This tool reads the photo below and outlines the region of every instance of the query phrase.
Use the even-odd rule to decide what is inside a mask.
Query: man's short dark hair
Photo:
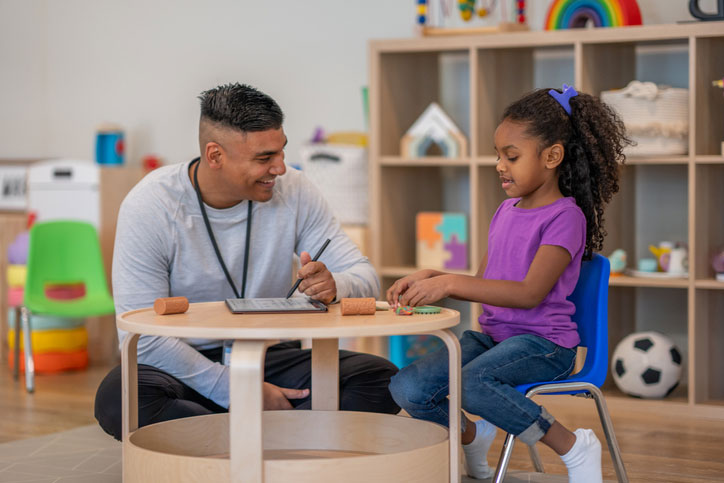
[[[281,128],[284,116],[280,107],[271,97],[250,86],[244,84],[235,83],[224,85],[202,92],[199,98],[201,102],[201,120],[205,119],[242,132],[255,132]]]

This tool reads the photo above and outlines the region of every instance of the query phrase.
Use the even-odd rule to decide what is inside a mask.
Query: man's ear
[[[546,168],[549,169],[555,169],[560,165],[563,160],[564,156],[564,148],[562,144],[558,143],[548,147],[544,152]]]
[[[206,144],[205,149],[205,157],[208,163],[210,168],[217,169],[221,167],[223,155],[223,148],[217,142],[211,141]]]

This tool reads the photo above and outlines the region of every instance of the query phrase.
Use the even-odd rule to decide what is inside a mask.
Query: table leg
[[[339,360],[338,339],[313,339],[312,344],[312,385],[311,389],[312,405],[312,410],[339,410]]]
[[[461,442],[461,431],[460,426],[461,410],[460,406],[461,396],[461,389],[460,385],[461,373],[461,349],[458,339],[452,331],[445,329],[432,332],[430,333],[440,338],[445,344],[448,350],[449,358],[449,415],[450,473],[450,483],[460,483],[461,479],[459,468],[459,461],[460,455],[459,450]]]
[[[122,392],[122,451],[125,452],[128,441],[129,435],[138,428],[138,383],[137,360],[137,343],[140,335],[129,333],[124,339],[121,350]],[[127,469],[124,463],[122,469],[124,481]],[[125,455],[121,460],[125,462]]]
[[[263,465],[263,398],[264,364],[266,348],[274,341],[252,340],[236,340],[233,345],[230,363],[230,449],[231,481],[235,483],[264,483]]]
[[[129,434],[138,429],[138,383],[137,360],[137,343],[140,335],[129,333],[125,338],[122,345],[121,356],[122,384],[122,442],[127,442]]]

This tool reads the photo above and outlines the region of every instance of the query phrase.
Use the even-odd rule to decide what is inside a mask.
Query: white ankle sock
[[[487,454],[497,432],[497,428],[492,424],[484,420],[479,420],[475,422],[476,428],[476,436],[472,442],[462,446],[465,457],[465,468],[468,476],[477,479],[491,478],[494,474],[494,469],[490,468],[487,461]]]
[[[578,429],[574,433],[576,436],[576,440],[572,448],[565,454],[561,456],[562,459],[567,468],[569,477],[569,483],[598,483],[602,482],[601,458],[601,446],[599,441],[591,429]]]

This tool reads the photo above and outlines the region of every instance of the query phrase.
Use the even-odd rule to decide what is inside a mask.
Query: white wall
[[[126,132],[128,162],[136,163],[142,155],[154,152],[170,162],[185,161],[197,153],[198,93],[221,83],[236,81],[252,84],[276,99],[288,117],[284,127],[289,138],[287,161],[294,163],[299,146],[311,136],[316,125],[329,130],[364,130],[360,87],[367,84],[367,41],[374,38],[410,37],[414,33],[415,9],[414,0],[255,0],[123,0],[0,0],[0,158],[57,156],[93,159],[95,128],[105,120],[121,124]],[[668,23],[689,18],[685,0],[639,0],[645,24]],[[528,13],[531,28],[540,30],[549,1],[531,0]],[[713,9],[714,0],[702,0],[702,8]]]

